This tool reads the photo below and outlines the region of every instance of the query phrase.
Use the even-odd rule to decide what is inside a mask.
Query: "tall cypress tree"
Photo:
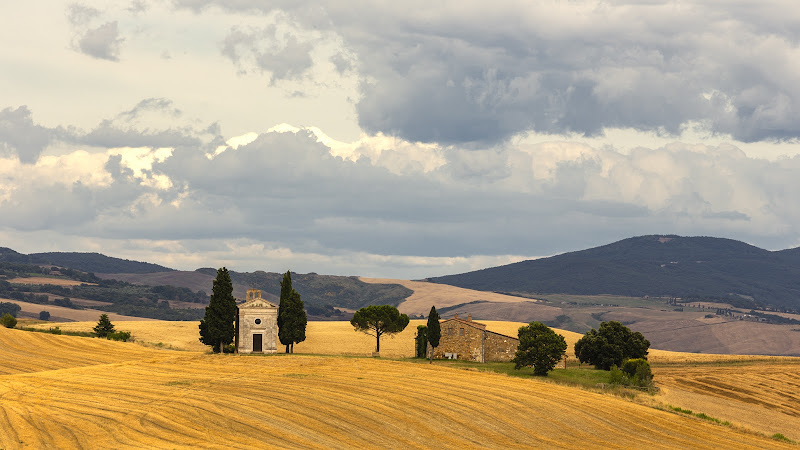
[[[430,364],[432,364],[433,354],[433,350],[439,345],[441,334],[441,329],[439,319],[440,319],[439,315],[434,306],[432,306],[428,316],[427,327],[427,339],[432,348],[430,359]]]
[[[287,270],[283,277],[283,279],[280,283],[281,287],[277,323],[279,330],[278,336],[282,345],[285,345],[285,352],[290,354],[290,346],[292,343],[291,335],[287,332],[288,328],[285,327],[287,314],[289,313],[289,303],[291,295],[294,290],[292,286],[291,273]]]
[[[214,351],[219,353],[223,352],[223,346],[230,344],[234,340],[235,330],[234,324],[236,312],[236,304],[233,294],[232,282],[228,270],[224,267],[218,270],[216,278],[213,282],[212,293],[209,303],[205,310],[205,315],[199,325],[201,342],[206,345],[210,345]]]
[[[292,290],[287,301],[286,312],[284,319],[284,327],[279,330],[279,336],[282,343],[287,343],[290,349],[288,353],[293,353],[293,347],[294,343],[298,343],[304,341],[306,337],[305,334],[307,323],[307,316],[304,307],[304,303],[301,299],[300,295],[297,291]]]

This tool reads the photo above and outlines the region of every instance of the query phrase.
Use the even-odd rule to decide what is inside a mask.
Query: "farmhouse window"
[[[465,334],[465,330],[464,328],[460,328],[459,333],[460,336],[464,336]]]
[[[453,328],[448,328],[448,335],[452,335],[453,333]]]
[[[255,319],[255,323],[256,325],[260,325],[261,324],[261,320],[262,319],[259,318]]]

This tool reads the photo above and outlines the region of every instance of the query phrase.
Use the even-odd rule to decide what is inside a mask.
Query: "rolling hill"
[[[143,273],[166,272],[175,270],[155,264],[111,257],[98,253],[70,252],[55,252],[23,254],[6,247],[0,247],[0,262],[6,262],[28,264],[47,264],[65,267],[89,273]]]
[[[591,249],[567,253],[547,258],[532,260],[460,274],[431,278],[427,281],[478,290],[531,295],[551,293],[585,295],[598,295],[602,294],[641,297],[674,297],[718,300],[739,307],[770,307],[788,310],[800,310],[800,249],[769,251],[736,240],[708,237],[691,237],[652,235],[631,238]]]
[[[447,366],[447,362],[418,364],[403,360],[306,355],[238,356],[147,349],[134,344],[64,336],[53,336],[0,328],[0,354],[7,363],[0,377],[0,448],[25,448],[145,447],[150,448],[216,447],[367,448],[467,448],[591,447],[792,448],[789,444],[737,427],[725,427],[662,407],[655,408],[619,397],[549,382]],[[754,430],[791,433],[784,428],[769,429],[771,422]],[[725,414],[740,415],[738,408],[727,408]],[[693,380],[675,378],[674,385]],[[60,350],[54,359],[52,347]]]

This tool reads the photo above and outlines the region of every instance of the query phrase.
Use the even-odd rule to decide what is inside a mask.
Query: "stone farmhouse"
[[[277,353],[277,318],[278,306],[266,300],[261,297],[261,290],[255,289],[248,289],[246,301],[237,306],[235,344],[237,353]]]
[[[482,362],[507,362],[514,358],[519,342],[517,338],[486,330],[486,325],[473,321],[471,314],[465,319],[459,318],[457,313],[453,318],[440,322],[441,334],[439,345],[434,350],[433,358],[443,358]],[[429,344],[428,352],[432,351]]]

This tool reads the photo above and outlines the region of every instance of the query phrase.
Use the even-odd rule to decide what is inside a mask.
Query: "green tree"
[[[289,301],[293,290],[291,277],[291,273],[287,270],[283,277],[282,281],[280,283],[281,288],[280,292],[278,313],[277,320],[277,324],[279,328],[279,339],[282,345],[285,345],[285,353],[290,353],[290,347],[292,343],[291,336],[289,333],[284,333],[285,339],[281,336],[281,332],[284,328],[284,323],[289,306]]]
[[[582,363],[593,364],[597,369],[608,370],[613,366],[621,367],[625,360],[636,358],[646,359],[650,343],[641,333],[632,331],[627,327],[616,321],[601,322],[599,330],[592,329],[575,343],[575,354]]]
[[[96,336],[103,338],[110,334],[114,332],[114,325],[111,323],[107,314],[101,314],[101,315],[97,324],[93,329]]]
[[[287,346],[287,353],[293,353],[293,344],[304,341],[306,337],[307,316],[304,308],[304,304],[299,293],[292,289],[284,303],[283,310],[283,320],[278,333],[280,342]]]
[[[417,325],[417,332],[415,337],[416,349],[416,358],[424,358],[427,348],[427,325]]]
[[[50,317],[50,313],[47,311],[44,310],[39,313],[39,319],[45,321],[49,321]]]
[[[440,317],[434,306],[432,306],[427,321],[427,342],[431,345],[432,349],[429,363],[432,364],[433,355],[435,348],[439,346],[441,336]]]
[[[217,270],[217,276],[213,283],[212,292],[209,303],[205,310],[205,314],[199,325],[200,335],[200,340],[203,344],[211,346],[215,353],[222,353],[224,347],[233,341],[235,334],[234,323],[237,309],[236,302],[233,296],[233,285],[227,268],[223,267]]]
[[[409,322],[409,317],[405,314],[401,314],[396,307],[389,305],[371,305],[360,309],[356,312],[350,322],[354,326],[355,330],[376,337],[376,352],[380,353],[380,339],[383,334],[394,334],[400,332],[405,329]]]
[[[17,319],[9,313],[5,313],[1,318],[0,316],[0,324],[6,327],[7,328],[13,328],[15,327],[17,323]]]
[[[528,366],[533,366],[534,374],[540,376],[546,376],[564,356],[567,346],[564,336],[555,333],[551,328],[539,322],[533,322],[528,325],[519,328],[518,335],[520,342],[513,361],[516,369]]]

